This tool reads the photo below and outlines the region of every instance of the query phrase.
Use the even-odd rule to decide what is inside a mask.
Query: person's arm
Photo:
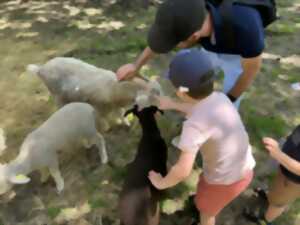
[[[162,175],[154,171],[150,171],[149,174],[149,178],[152,184],[158,189],[164,189],[169,188],[176,185],[187,178],[190,174],[192,170],[196,155],[195,153],[186,151],[182,151],[180,156],[179,159],[175,165],[173,165],[168,174],[164,177],[160,176]]]
[[[158,96],[157,99],[159,101],[159,105],[158,107],[162,110],[175,110],[180,112],[186,115],[187,114],[189,113],[190,108],[191,108],[189,103],[187,103],[176,101],[167,96]]]
[[[271,138],[265,137],[267,138],[263,138],[263,142],[265,145],[265,147],[269,152],[272,158],[273,158],[276,160],[289,171],[296,174],[296,175],[300,176],[300,162],[292,158],[280,150],[279,143],[275,140]]]
[[[135,76],[145,63],[156,55],[155,54],[149,47],[146,47],[142,53],[137,59],[135,63],[131,64],[126,64],[122,66],[118,69],[116,73],[118,80],[123,80],[121,79],[129,78]]]
[[[137,71],[139,71],[143,65],[151,59],[157,54],[151,50],[150,47],[146,47],[142,53],[138,58],[134,64],[136,68]]]
[[[236,100],[239,96],[240,97],[243,92],[249,87],[259,71],[261,66],[262,58],[262,54],[258,56],[253,58],[242,58],[241,62],[242,66],[243,72],[239,78],[234,86],[227,94],[232,101]]]

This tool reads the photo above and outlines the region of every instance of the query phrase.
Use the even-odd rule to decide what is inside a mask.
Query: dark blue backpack
[[[223,31],[224,36],[225,34],[225,39],[228,45],[233,47],[235,45],[234,34],[234,30],[232,26],[232,21],[236,18],[232,18],[231,9],[232,5],[234,4],[238,4],[250,6],[256,8],[260,14],[262,19],[263,26],[266,27],[273,22],[278,18],[277,15],[276,4],[275,0],[204,0],[214,5],[215,6],[219,6],[221,15],[224,22]]]

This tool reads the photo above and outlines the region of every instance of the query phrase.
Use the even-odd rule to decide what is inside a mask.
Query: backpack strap
[[[223,22],[222,35],[224,35],[224,38],[226,43],[229,48],[233,48],[235,45],[235,32],[233,28],[232,22],[234,18],[232,18],[232,8],[234,1],[235,0],[225,0],[220,4],[219,8],[220,12]]]

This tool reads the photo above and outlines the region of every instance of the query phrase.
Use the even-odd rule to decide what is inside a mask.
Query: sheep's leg
[[[95,136],[93,137],[92,142],[94,145],[95,143],[98,149],[101,160],[102,163],[104,164],[108,162],[108,158],[106,149],[104,137],[99,133],[97,132]]]
[[[39,171],[41,175],[40,181],[42,182],[40,183],[44,183],[48,180],[50,173],[49,175],[49,171],[48,168],[42,168],[44,169],[40,169]]]
[[[86,149],[88,149],[92,147],[93,143],[88,141],[87,139],[83,139],[82,141],[83,145]]]
[[[64,188],[64,180],[61,175],[59,168],[58,162],[56,159],[49,169],[50,173],[54,180],[56,184],[56,186],[58,193],[61,193]]]
[[[58,109],[59,108],[60,108],[64,106],[64,102],[63,101],[59,96],[53,95],[54,101]]]
[[[110,124],[105,120],[107,119],[101,119],[103,118],[99,119],[98,118],[97,124],[97,128],[100,130],[104,132],[107,132],[110,128]]]

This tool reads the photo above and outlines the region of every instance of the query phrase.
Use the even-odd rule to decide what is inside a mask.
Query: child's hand
[[[170,97],[164,96],[157,96],[156,99],[158,100],[159,104],[158,108],[161,108],[159,109],[164,110],[173,109],[174,103],[174,102]]]
[[[271,156],[271,157],[276,158],[277,154],[280,152],[281,152],[279,145],[279,143],[275,140],[271,138],[267,137],[265,137],[264,139],[263,137],[263,142],[265,146],[265,147],[268,151]]]
[[[164,189],[163,185],[162,187],[162,182],[163,178],[160,173],[156,173],[156,172],[152,170],[152,171],[149,172],[148,177],[151,182],[153,186],[160,190]]]

